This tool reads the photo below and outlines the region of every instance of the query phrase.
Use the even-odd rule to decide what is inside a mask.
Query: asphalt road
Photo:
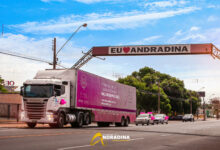
[[[169,122],[169,124],[159,125],[140,126],[131,125],[128,127],[113,127],[115,126],[99,128],[94,125],[78,129],[74,128],[67,127],[62,129],[52,129],[48,127],[38,127],[34,129],[30,129],[25,127],[15,128],[0,128],[0,150],[22,150],[26,149],[31,150],[78,150],[94,149],[99,150],[99,149],[112,150],[135,150],[168,150],[220,150],[220,121],[215,120],[211,121],[205,121],[189,122],[185,123],[181,122]],[[122,140],[118,141],[108,140],[104,139],[105,146],[102,146],[101,141],[93,146],[89,145],[93,135],[99,132],[104,136],[105,135],[129,136],[131,138],[128,140]],[[95,141],[100,139],[97,138]]]

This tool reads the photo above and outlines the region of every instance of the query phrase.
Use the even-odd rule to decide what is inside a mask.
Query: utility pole
[[[160,82],[158,80],[158,114],[160,114]]]
[[[204,117],[203,121],[206,121],[206,117],[205,106],[205,101],[203,96],[203,113]]]
[[[57,60],[56,53],[56,38],[54,38],[53,43],[53,69],[56,69]]]

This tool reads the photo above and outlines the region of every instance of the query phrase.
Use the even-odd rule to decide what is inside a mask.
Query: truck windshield
[[[24,97],[32,97],[37,98],[35,97],[44,98],[48,98],[52,96],[53,96],[53,85],[25,85],[24,88]]]

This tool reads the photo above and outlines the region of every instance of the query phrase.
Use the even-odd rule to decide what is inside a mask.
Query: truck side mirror
[[[24,86],[21,86],[20,89],[20,95],[23,96],[24,92]]]

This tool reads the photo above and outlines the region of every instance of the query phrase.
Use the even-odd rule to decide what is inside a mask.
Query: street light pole
[[[56,38],[54,38],[53,43],[53,69],[56,69],[57,60],[56,53]]]
[[[79,30],[81,27],[87,27],[87,24],[85,23],[81,25],[72,33],[72,34],[68,39],[61,47],[56,53],[56,38],[54,38],[53,43],[53,54],[54,52],[53,57],[53,69],[56,69],[57,61],[57,56],[58,54],[64,47],[73,37]]]
[[[85,23],[81,25],[72,33],[72,34],[68,39],[61,47],[57,52],[57,54],[62,50],[64,46],[68,43],[79,30],[81,27],[87,27],[87,24]]]

